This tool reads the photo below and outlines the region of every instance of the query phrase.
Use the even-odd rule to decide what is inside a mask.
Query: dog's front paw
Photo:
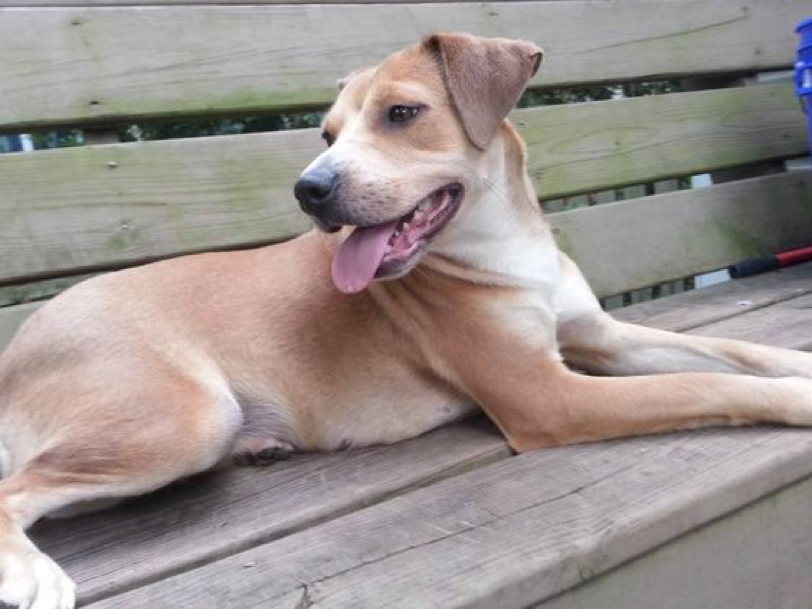
[[[5,552],[0,547],[0,609],[73,609],[75,605],[75,584],[54,561],[37,550],[33,549],[20,552]]]

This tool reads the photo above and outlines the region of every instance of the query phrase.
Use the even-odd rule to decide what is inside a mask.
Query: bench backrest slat
[[[324,148],[315,129],[284,132],[87,147],[0,156],[0,265],[0,283],[130,264],[181,253],[281,240],[303,231],[310,225],[293,200],[292,185],[302,168]],[[787,85],[765,85],[751,88],[728,89],[529,109],[516,112],[513,118],[528,140],[531,173],[543,198],[729,167],[766,158],[780,158],[801,154],[805,148],[803,117]]]
[[[111,122],[194,114],[256,112],[329,103],[335,97],[334,80],[355,68],[371,64],[431,31],[454,30],[529,39],[545,47],[548,56],[532,85],[545,87],[690,74],[754,71],[788,66],[792,64],[791,26],[809,12],[809,0],[784,0],[780,2],[712,0],[655,1],[649,0],[586,1],[392,4],[383,10],[377,5],[183,6],[88,8],[0,8],[0,40],[4,40],[0,70],[0,131],[49,125]]]
[[[549,215],[559,245],[575,258],[597,294],[605,296],[717,269],[742,260],[809,244],[812,224],[812,170],[742,180],[712,187],[681,191]]]
[[[812,170],[744,180],[715,187],[656,195],[648,200],[640,199],[550,215],[550,219],[561,247],[575,257],[598,295],[605,296],[721,267],[731,262],[786,248],[808,244],[809,228],[812,224]],[[13,307],[0,308],[0,349],[8,342],[18,326],[40,306],[37,302]]]

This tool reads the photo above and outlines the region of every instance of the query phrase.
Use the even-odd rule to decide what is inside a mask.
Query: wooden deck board
[[[702,289],[689,291],[665,298],[654,300],[614,311],[611,315],[623,321],[643,324],[662,329],[682,332],[758,310],[785,300],[812,293],[812,264],[804,264],[769,273],[726,282]]]
[[[807,295],[787,300],[769,307],[737,316],[692,330],[690,333],[708,336],[735,336],[744,340],[763,342],[767,341],[774,346],[803,350],[812,350],[812,295]],[[764,328],[770,328],[769,336],[764,335]]]
[[[483,420],[472,420],[438,430],[410,442],[343,453],[300,456],[269,468],[235,468],[170,488],[110,510],[67,520],[44,521],[34,532],[33,539],[62,565],[79,586],[79,601],[87,602],[290,533],[412,488],[509,455],[509,451],[498,432]]]
[[[231,470],[95,515],[49,523],[38,531],[37,540],[77,579],[84,604],[102,598],[92,607],[294,607],[306,596],[319,607],[416,606],[434,601],[442,606],[521,606],[547,598],[805,475],[812,471],[812,432],[771,428],[705,431],[548,450],[505,460],[508,451],[493,430],[469,421],[392,447],[340,454],[304,457],[268,470]],[[620,311],[617,317],[662,327],[804,347],[797,328],[812,301],[812,263],[777,273],[733,282]]]
[[[184,574],[94,605],[94,609],[191,606],[247,609],[251,607],[293,607],[306,595],[315,607],[523,607],[556,594],[808,474],[812,468],[812,434],[807,430],[750,429],[697,432],[571,447],[524,454],[392,500]]]
[[[711,609],[717,608],[742,609],[809,609],[812,592],[809,549],[812,545],[812,477],[761,499],[732,515],[695,530],[681,538],[549,601],[536,605],[534,609]]]

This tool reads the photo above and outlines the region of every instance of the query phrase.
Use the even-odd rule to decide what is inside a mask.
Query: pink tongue
[[[362,291],[371,283],[384,255],[388,241],[397,226],[397,220],[389,223],[370,227],[357,227],[341,245],[335,255],[332,265],[332,275],[334,283],[339,290],[348,294]]]

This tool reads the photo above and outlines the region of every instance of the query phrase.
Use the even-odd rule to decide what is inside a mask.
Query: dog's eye
[[[394,105],[389,110],[389,120],[394,123],[400,123],[408,121],[416,117],[420,110],[420,106],[414,106]]]
[[[335,140],[334,136],[330,133],[326,131],[323,131],[321,135],[322,138],[326,143],[328,147],[332,146],[335,141]]]

